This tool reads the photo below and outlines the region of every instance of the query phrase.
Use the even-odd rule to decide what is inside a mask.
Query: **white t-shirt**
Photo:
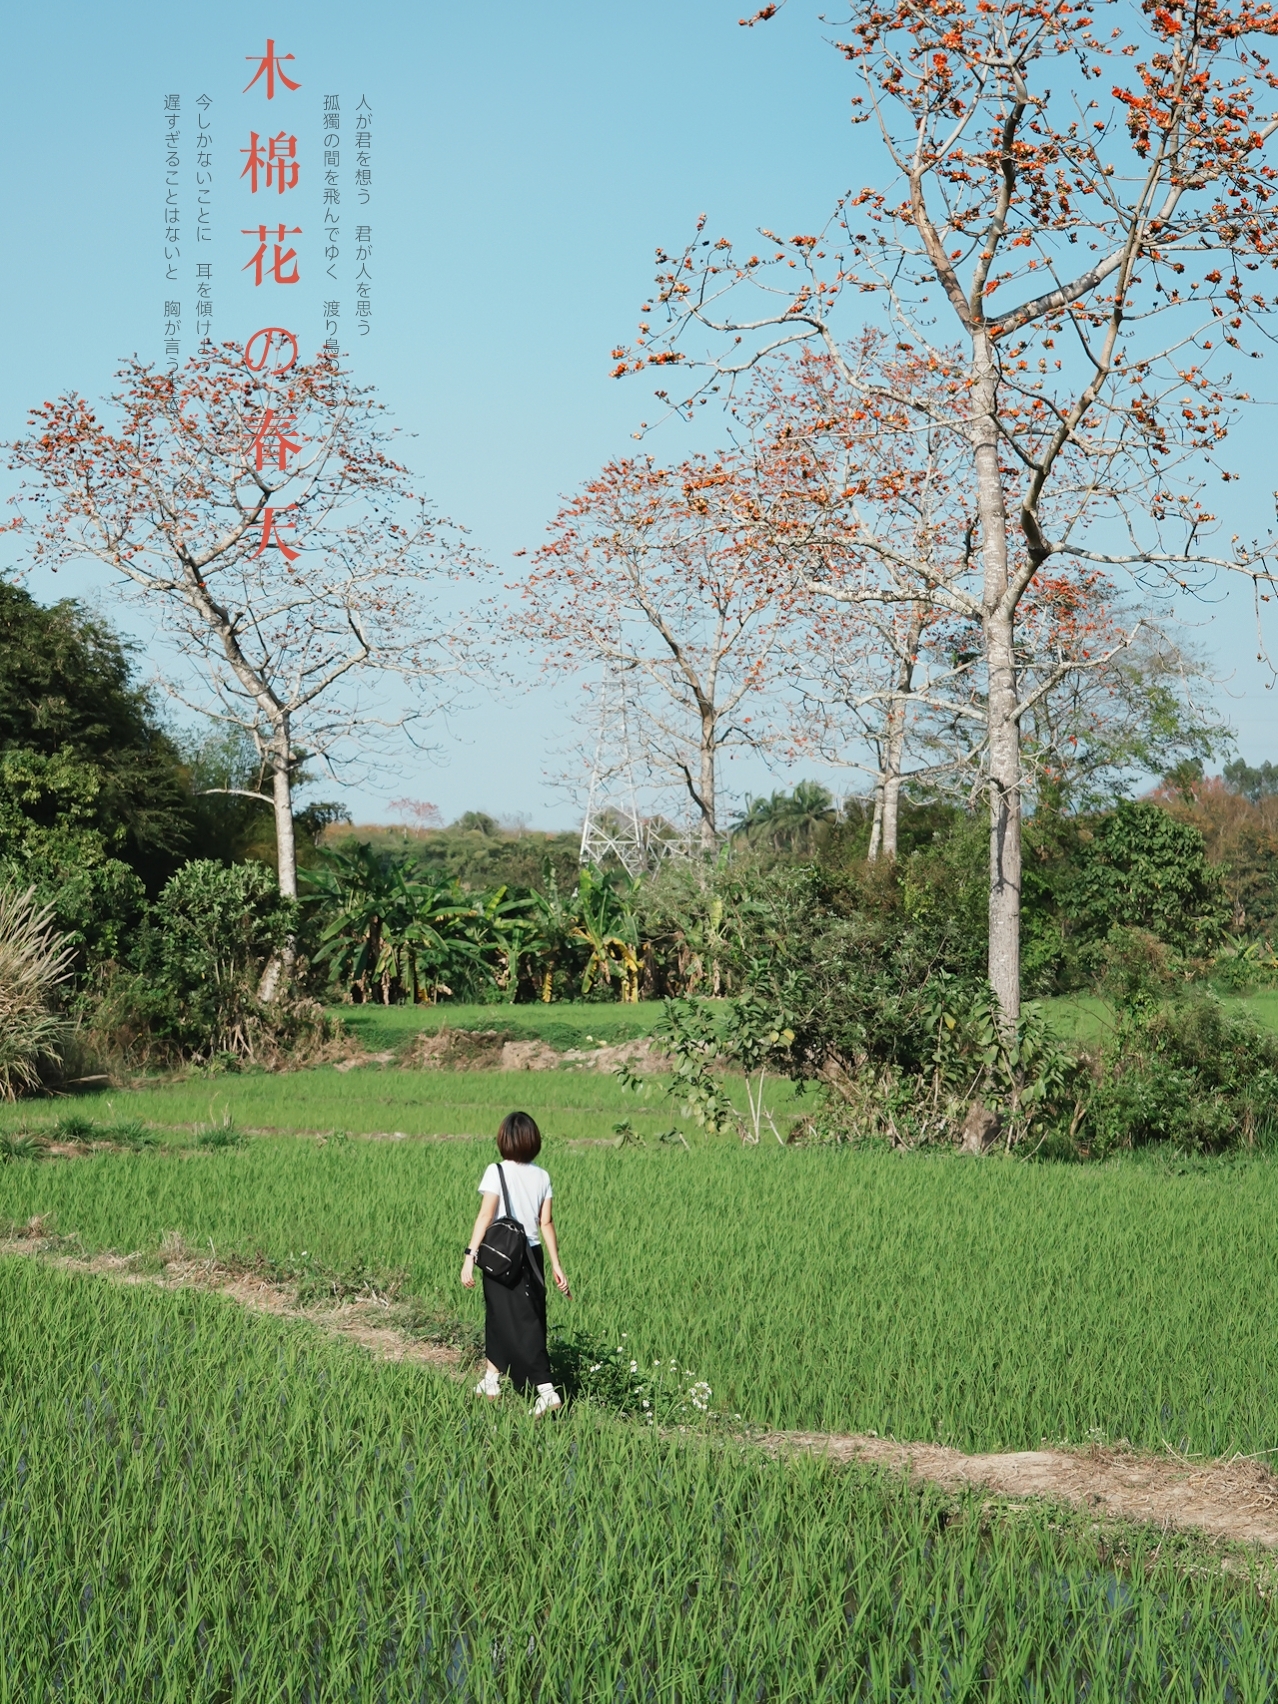
[[[530,1246],[541,1246],[538,1226],[542,1204],[553,1196],[549,1173],[535,1164],[503,1161],[502,1165],[513,1216],[521,1222]],[[488,1166],[478,1187],[481,1194],[495,1194],[498,1199],[497,1216],[503,1216],[506,1210],[496,1163]]]

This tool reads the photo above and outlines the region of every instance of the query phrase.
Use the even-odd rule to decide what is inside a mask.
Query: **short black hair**
[[[503,1159],[517,1163],[526,1163],[534,1159],[540,1151],[542,1143],[541,1133],[536,1123],[530,1115],[521,1111],[513,1111],[502,1122],[497,1135],[497,1146]]]

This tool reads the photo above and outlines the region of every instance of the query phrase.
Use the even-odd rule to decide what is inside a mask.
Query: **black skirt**
[[[546,1287],[530,1269],[532,1262],[544,1280],[544,1257],[541,1247],[528,1246],[525,1266],[517,1283],[509,1288],[484,1274],[485,1324],[485,1351],[488,1360],[503,1374],[509,1373],[517,1391],[552,1381],[547,1349]]]

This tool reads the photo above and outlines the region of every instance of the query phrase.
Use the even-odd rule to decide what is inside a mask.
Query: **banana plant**
[[[611,874],[602,874],[587,866],[580,871],[577,898],[577,917],[569,932],[572,938],[582,941],[590,951],[582,978],[581,991],[586,996],[598,978],[610,985],[615,971],[620,983],[620,998],[623,1003],[637,1003],[640,972],[636,917],[625,896],[616,891]]]
[[[320,869],[308,872],[308,885],[324,906],[327,914],[316,959],[329,965],[334,980],[346,985],[362,1001],[379,1000],[386,1005],[404,997],[418,1003],[449,991],[446,979],[465,963],[481,959],[484,950],[472,927],[476,908],[454,883],[440,884],[415,876],[410,861],[397,853],[376,852],[366,843],[349,852],[328,852]]]
[[[481,949],[494,951],[497,962],[494,980],[505,1001],[512,1004],[517,998],[521,966],[524,958],[543,954],[549,944],[543,933],[537,902],[541,896],[535,894],[522,898],[508,898],[508,888],[503,886],[475,900],[471,937]]]
[[[575,929],[579,920],[575,890],[566,897],[560,890],[553,864],[548,858],[543,862],[544,892],[533,891],[529,896],[530,914],[535,921],[538,938],[536,945],[530,945],[524,950],[537,955],[536,975],[540,1000],[545,1003],[552,1002],[555,974],[564,958],[572,954]]]

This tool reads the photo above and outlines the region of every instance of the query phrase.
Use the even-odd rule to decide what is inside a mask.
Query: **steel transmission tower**
[[[611,854],[634,880],[651,865],[649,824],[639,815],[625,686],[611,669],[604,676],[600,689],[598,729],[581,839],[579,863],[598,866]]]

